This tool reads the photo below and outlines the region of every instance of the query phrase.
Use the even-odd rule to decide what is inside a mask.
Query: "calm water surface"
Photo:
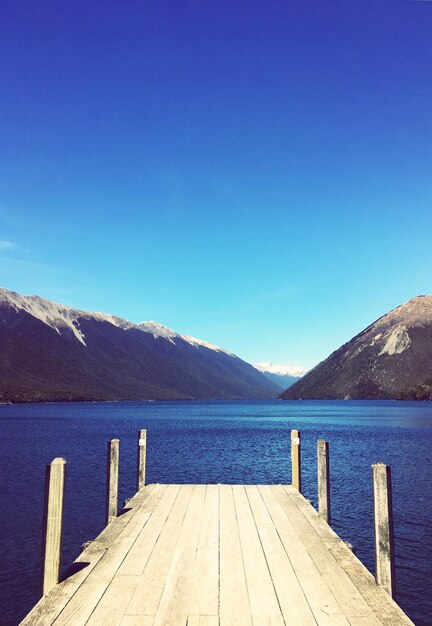
[[[81,543],[98,535],[104,525],[106,442],[115,436],[121,440],[120,502],[135,493],[136,451],[136,430],[148,428],[148,482],[237,483],[287,483],[291,482],[289,448],[290,428],[300,428],[302,437],[303,493],[316,503],[316,439],[325,437],[330,443],[332,483],[332,514],[334,530],[356,547],[358,556],[370,570],[374,571],[371,463],[383,462],[392,466],[397,568],[398,602],[418,626],[432,625],[432,595],[430,591],[432,572],[432,402],[351,401],[327,402],[167,402],[0,405],[0,492],[3,504],[0,519],[0,625],[15,626],[37,601],[45,465],[58,455],[67,458],[67,471],[63,560],[65,567],[77,557]]]

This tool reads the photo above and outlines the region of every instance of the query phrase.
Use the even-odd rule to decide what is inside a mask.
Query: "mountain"
[[[282,389],[290,387],[298,381],[305,374],[307,370],[301,366],[279,365],[268,362],[259,363],[253,364],[256,369],[261,372],[270,380],[271,380]]]
[[[432,397],[432,296],[419,296],[384,315],[333,353],[325,360],[309,372],[299,381],[279,396],[283,399],[353,399],[394,398],[399,399]]]
[[[0,401],[23,401],[181,399],[249,399],[276,398],[279,388],[251,365],[225,350],[189,336],[183,336],[155,322],[133,323],[112,315],[86,312],[57,304],[37,296],[25,296],[0,288]]]

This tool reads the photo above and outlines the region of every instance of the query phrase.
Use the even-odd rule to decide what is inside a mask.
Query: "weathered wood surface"
[[[291,455],[292,477],[292,484],[297,490],[301,492],[301,443],[300,432],[296,429],[291,431]]]
[[[43,529],[43,548],[41,582],[41,589],[42,595],[46,595],[59,581],[62,532],[63,520],[64,490],[66,461],[62,458],[56,458],[46,468],[46,478]]]
[[[318,485],[318,512],[329,525],[331,524],[330,486],[330,470],[329,445],[327,441],[321,440],[317,440],[317,463]]]
[[[107,485],[106,508],[106,523],[109,524],[117,516],[118,506],[118,495],[119,473],[119,445],[120,443],[118,439],[113,439],[107,443]]]
[[[376,562],[376,577],[377,583],[381,586],[393,597],[395,596],[395,567],[393,537],[393,520],[392,501],[391,468],[379,462],[379,464],[372,465],[374,508],[375,548]]]
[[[147,431],[144,429],[140,429],[138,432],[138,451],[137,460],[138,458],[137,467],[137,492],[145,486],[146,476],[146,459],[147,437]]]
[[[143,488],[128,503],[127,507],[80,556],[75,565],[76,572],[51,590],[22,622],[23,626],[47,625],[162,626],[283,626],[392,626],[413,624],[322,518],[293,486],[220,485],[151,485]]]

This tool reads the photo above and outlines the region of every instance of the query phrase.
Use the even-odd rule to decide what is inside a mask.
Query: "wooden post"
[[[330,476],[329,453],[329,443],[323,440],[317,440],[317,456],[318,478],[318,512],[330,526],[331,523],[330,494]]]
[[[106,523],[108,524],[117,516],[118,504],[118,484],[119,462],[119,439],[114,439],[108,442],[107,457],[107,506]]]
[[[55,458],[52,463],[46,466],[45,499],[44,508],[42,556],[42,566],[41,587],[42,595],[45,596],[59,582],[60,576],[60,564],[63,518],[64,491],[66,462],[64,458]]]
[[[395,571],[394,548],[393,525],[392,497],[391,474],[391,468],[379,462],[379,464],[372,465],[373,485],[374,513],[375,543],[376,571],[376,582],[386,590],[393,599],[395,596]]]
[[[300,432],[297,430],[291,430],[291,452],[292,474],[292,485],[301,493],[301,455],[300,436]]]
[[[138,458],[137,481],[137,489],[138,491],[145,486],[146,474],[146,443],[147,435],[145,429],[138,430]]]

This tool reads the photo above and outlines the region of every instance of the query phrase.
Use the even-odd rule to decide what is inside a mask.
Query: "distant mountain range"
[[[387,313],[333,353],[280,396],[283,399],[372,399],[376,398],[411,399],[432,399],[432,296],[419,296]]]
[[[307,370],[300,366],[280,365],[269,362],[263,362],[254,364],[255,368],[263,373],[267,378],[275,383],[282,389],[287,389],[296,383],[305,374]]]
[[[183,336],[155,322],[133,323],[112,315],[101,313],[90,313],[57,304],[37,296],[26,296],[0,288],[0,401],[24,401],[180,399],[274,399],[281,389],[252,366],[226,350],[189,336]]]

